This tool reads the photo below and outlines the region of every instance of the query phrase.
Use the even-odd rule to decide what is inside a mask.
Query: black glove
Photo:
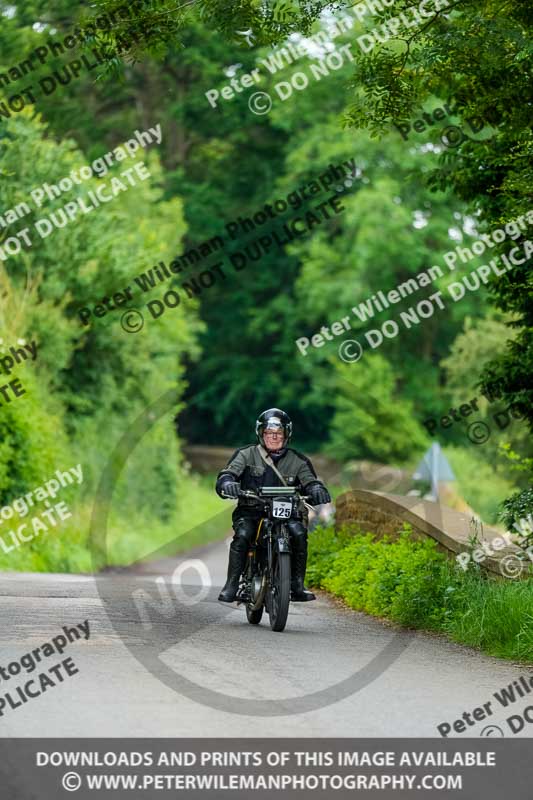
[[[229,482],[224,483],[220,491],[228,497],[234,498],[238,498],[238,494],[240,489],[240,483],[232,481],[227,481]]]
[[[317,505],[329,503],[331,502],[331,498],[329,493],[323,484],[317,483],[307,489],[307,493],[311,495],[311,501],[313,505]]]

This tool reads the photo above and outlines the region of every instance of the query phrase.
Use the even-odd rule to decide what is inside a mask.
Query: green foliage
[[[495,475],[512,477],[512,467],[501,458],[501,448],[505,446],[516,448],[519,452],[526,452],[529,446],[530,436],[527,426],[523,421],[514,421],[507,427],[500,431],[493,417],[507,408],[507,403],[497,398],[489,402],[481,393],[479,374],[479,365],[487,363],[490,359],[503,353],[510,336],[508,317],[501,321],[498,315],[474,320],[468,317],[464,320],[464,327],[451,346],[449,356],[440,363],[445,372],[446,382],[444,396],[448,398],[449,405],[456,408],[476,398],[477,411],[455,424],[449,429],[441,429],[437,432],[445,444],[453,442],[460,446],[470,443],[467,437],[467,427],[473,422],[480,419],[486,422],[491,432],[489,440],[483,444],[482,459],[476,458],[477,462],[494,465]],[[431,410],[433,416],[439,417],[447,411],[443,397],[436,397],[440,404]],[[514,476],[515,482],[520,483],[520,476]],[[464,475],[468,481],[468,474]]]
[[[523,99],[529,77],[522,34],[524,15],[514,1],[508,19],[485,1],[477,11],[470,2],[430,24],[409,45],[394,43],[352,63],[281,102],[273,86],[317,62],[317,55],[305,56],[272,76],[263,67],[260,87],[275,99],[271,114],[257,118],[246,105],[255,87],[212,109],[204,92],[228,84],[230,74],[249,72],[292,32],[316,32],[321,8],[338,11],[338,3],[244,0],[240,2],[160,0],[132,5],[132,18],[101,26],[86,43],[106,50],[109,62],[100,70],[89,72],[0,125],[0,210],[10,208],[44,180],[50,184],[123,142],[135,129],[161,123],[164,142],[148,159],[152,179],[124,193],[15,258],[8,260],[1,277],[0,334],[8,346],[19,338],[39,341],[39,360],[20,368],[28,394],[11,406],[0,406],[0,494],[4,501],[36,485],[53,469],[83,460],[86,496],[95,489],[109,452],[148,403],[175,385],[177,404],[139,444],[116,488],[113,530],[139,535],[140,511],[148,507],[161,521],[160,537],[185,505],[187,486],[171,417],[179,412],[179,435],[192,441],[235,445],[251,441],[254,414],[268,405],[285,405],[295,420],[297,448],[328,449],[338,457],[405,461],[417,457],[427,441],[420,422],[431,413],[443,414],[443,395],[475,387],[483,363],[495,356],[509,378],[509,397],[532,400],[524,386],[531,364],[523,327],[530,324],[528,265],[513,270],[500,298],[505,316],[486,315],[484,289],[400,335],[352,366],[341,363],[336,351],[342,338],[356,338],[440,287],[444,280],[361,324],[350,308],[439,263],[450,246],[449,229],[465,234],[470,210],[483,231],[524,211],[529,140],[521,127],[529,109]],[[358,179],[342,198],[345,211],[291,244],[272,250],[237,274],[227,256],[317,204],[313,199],[231,244],[223,255],[227,280],[146,325],[139,335],[124,334],[114,313],[98,320],[88,329],[81,326],[75,312],[130,284],[134,275],[222,233],[227,221],[248,216],[338,163],[354,158]],[[442,156],[436,128],[422,146],[394,134],[377,142],[367,134],[394,120],[407,119],[419,104],[440,104],[451,97],[464,99],[463,116],[492,117],[496,136],[486,143],[465,142],[458,151]],[[66,0],[52,4],[23,0],[2,17],[0,36],[2,72],[51,38],[63,38],[77,21],[90,22],[84,10]],[[469,502],[493,519],[496,502],[526,480],[495,460],[496,437],[472,457],[458,452],[453,465]],[[348,314],[353,330],[301,358],[294,341]],[[51,541],[47,563],[86,569],[83,533],[70,559]],[[82,53],[80,48],[49,60],[30,76],[33,83]],[[42,209],[47,213],[99,183],[94,178]],[[106,0],[91,6],[91,17],[114,12],[123,0]],[[525,450],[523,424],[509,428],[513,449]],[[339,129],[339,115],[353,102],[347,121],[363,125],[363,130]],[[448,387],[442,388],[442,363],[452,347]],[[197,271],[190,270],[167,284],[174,287]],[[477,92],[482,83],[491,84],[494,66],[494,92]],[[457,443],[464,434],[454,425],[450,441]],[[353,40],[353,33],[335,40],[337,46]],[[401,7],[396,4],[382,16],[395,16]],[[317,202],[337,194],[331,187]],[[465,314],[473,324],[463,331]],[[369,15],[371,26],[383,20]]]
[[[358,535],[338,554],[332,565],[333,569],[322,581],[323,587],[341,597],[353,608],[367,611],[378,616],[386,616],[397,622],[410,627],[426,626],[437,629],[445,615],[444,597],[442,584],[442,567],[445,557],[438,553],[434,540],[413,541],[407,527],[394,542],[386,538],[377,542],[372,534]]]
[[[2,372],[0,379],[3,384],[17,380],[23,393],[21,397],[16,398],[11,395],[11,402],[2,401],[0,408],[0,506],[9,499],[23,494],[55,471],[57,463],[67,465],[67,461],[72,458],[67,437],[64,430],[62,405],[51,393],[51,388],[46,369],[41,363],[40,340],[37,338],[37,361],[26,361],[14,366],[9,376]],[[2,332],[1,356],[9,355],[9,346],[20,347],[24,344],[34,341],[35,325],[39,319],[49,319],[54,313],[53,305],[45,301],[41,306],[37,305],[39,280],[28,276],[25,285],[18,288],[13,285],[4,268],[0,268],[0,328]],[[52,329],[52,346],[57,342],[56,354],[60,363],[62,350],[66,349],[65,326],[56,314],[56,325]]]
[[[465,317],[462,331],[458,334],[451,347],[449,355],[441,363],[446,375],[446,386],[454,403],[464,402],[468,394],[476,392],[478,380],[478,368],[480,363],[485,363],[489,358],[504,352],[506,340],[512,338],[505,318],[491,317],[474,320],[469,317]]]
[[[59,463],[68,466],[69,452],[66,436],[62,434],[62,420],[60,412],[52,412],[45,390],[26,367],[19,370],[16,374],[20,379],[26,394],[2,408],[0,415],[0,506],[9,499],[24,493],[39,483],[43,476],[52,475]]]
[[[374,132],[384,132],[393,123],[405,122],[433,95],[459,105],[458,116],[462,122],[472,117],[491,123],[497,133],[489,140],[476,141],[469,137],[457,149],[442,154],[440,166],[429,175],[428,184],[433,189],[453,189],[456,195],[466,201],[475,215],[481,217],[483,231],[497,227],[527,211],[530,203],[532,137],[529,110],[523,102],[531,84],[530,35],[530,16],[527,5],[516,0],[505,5],[504,13],[496,0],[466,0],[448,9],[444,8],[408,36],[401,36],[377,47],[368,55],[359,54],[356,97],[347,120],[357,127],[368,127]],[[503,278],[493,278],[491,289],[495,304],[504,311],[519,315],[512,324],[517,330],[516,336],[507,345],[505,352],[488,364],[484,373],[484,383],[498,378],[503,381],[506,401],[523,403],[531,430],[533,426],[533,396],[530,377],[533,366],[533,331],[531,327],[532,282],[530,265],[526,262],[511,269]],[[404,5],[396,3],[380,15],[380,22],[396,16]],[[508,248],[506,243],[495,250],[504,253]]]
[[[488,580],[481,575],[467,574],[457,590],[454,600],[454,610],[443,627],[443,632],[455,641],[480,649],[494,656],[531,663],[533,659],[533,619],[531,613],[533,590],[533,580],[501,581]]]
[[[461,447],[455,446],[444,448],[444,454],[449,460],[457,480],[457,492],[481,517],[487,524],[496,524],[499,519],[500,505],[503,501],[513,490],[515,485],[503,460],[491,449],[489,457],[484,449],[490,444],[490,440],[485,444],[478,446],[471,443],[465,436],[465,445]]]
[[[139,506],[149,508],[153,527],[159,517],[171,526],[188,493],[172,418],[178,412],[184,359],[197,356],[195,337],[200,327],[193,302],[185,303],[160,319],[146,324],[142,332],[131,335],[122,330],[118,312],[94,320],[90,327],[82,327],[76,313],[81,306],[94,306],[102,298],[133,284],[133,276],[160,260],[170,261],[185,230],[180,199],[162,200],[161,171],[157,156],[150,154],[146,161],[153,177],[118,195],[107,207],[76,218],[76,224],[57,230],[38,244],[6,260],[1,276],[0,321],[5,348],[22,341],[37,342],[38,358],[18,366],[13,376],[20,377],[27,394],[0,407],[0,501],[2,505],[41,484],[59,470],[81,462],[84,469],[84,482],[75,503],[85,524],[89,520],[87,505],[112,449],[147,405],[171,388],[176,388],[176,405],[162,423],[146,435],[117,486],[114,509],[121,527],[136,527]],[[25,111],[5,124],[7,135],[0,153],[0,168],[13,179],[0,183],[0,209],[12,208],[43,182],[55,183],[87,162],[72,140],[55,141],[42,122]],[[7,555],[6,567],[59,570],[88,570],[88,531],[68,525]],[[76,194],[81,196],[98,185],[94,177],[63,196],[28,214],[17,228],[29,226]],[[111,170],[106,179],[132,163]]]
[[[176,4],[176,0],[159,0],[155,8],[147,3],[138,4],[135,16],[131,19],[117,21],[107,31],[98,31],[91,41],[108,46],[110,53],[121,52],[132,60],[144,52],[163,53],[172,46],[179,48],[183,41],[188,26],[199,20],[202,24],[227,40],[249,47],[251,43],[256,46],[274,43],[297,31],[308,32],[327,2],[297,2],[293,0],[240,0],[230,3],[219,0],[189,0]],[[88,24],[98,15],[112,15],[113,11],[122,5],[121,0],[100,0],[93,6],[97,12],[86,20]],[[127,47],[120,47],[121,38],[132,43]],[[245,38],[238,32],[249,32],[249,36]]]
[[[308,581],[339,596],[352,608],[390,619],[402,625],[440,632],[459,642],[482,649],[490,654],[512,659],[533,661],[533,620],[531,616],[531,604],[533,597],[533,580],[496,582],[481,575],[462,571],[437,550],[436,543],[429,539],[414,539],[408,526],[404,526],[396,539],[384,538],[377,540],[373,534],[366,534],[347,529],[336,533],[332,528],[316,529],[309,537]]]
[[[490,403],[480,394],[478,365],[487,362],[490,358],[503,353],[509,335],[508,324],[491,317],[474,322],[467,317],[464,326],[464,330],[456,339],[447,358],[441,362],[446,371],[447,380],[446,387],[452,404],[456,407],[477,397],[478,412],[452,427],[457,441],[461,438],[466,444],[466,427],[475,419],[485,420],[491,431],[490,439],[482,445],[482,452],[470,446],[447,448],[446,453],[458,478],[459,494],[489,523],[496,523],[501,517],[501,504],[505,497],[511,495],[515,484],[527,486],[532,470],[532,459],[523,458],[511,447],[526,453],[530,446],[530,435],[525,423],[521,421],[515,421],[501,432],[491,417],[504,409],[507,405],[498,400]],[[437,417],[444,410],[439,408],[434,412]],[[528,474],[516,475],[517,470]],[[514,468],[520,463],[520,471]]]
[[[307,566],[306,574],[308,582],[315,586],[320,586],[325,578],[330,572],[338,555],[350,542],[352,538],[351,534],[347,531],[343,529],[337,531],[332,527],[325,528],[318,526],[313,531],[310,537],[309,560]]]
[[[212,492],[212,483],[182,474],[179,481],[181,499],[172,499],[148,487],[147,491],[137,497],[143,498],[133,510],[132,494],[113,503],[111,508],[105,552],[88,539],[93,509],[89,498],[84,500],[74,497],[74,506],[67,500],[72,517],[27,542],[23,542],[15,549],[8,533],[44,509],[42,505],[30,510],[30,515],[19,520],[0,521],[0,536],[11,551],[6,553],[0,546],[0,571],[74,573],[92,573],[108,566],[128,566],[146,558],[161,557],[161,549],[167,547],[169,555],[189,550],[224,536],[230,524],[228,516],[223,515],[223,502]],[[161,519],[160,507],[162,501],[166,503],[165,519]],[[148,479],[151,473],[146,468],[144,474]],[[58,499],[64,499],[64,489]]]
[[[506,499],[502,505],[502,509],[501,518],[508,530],[512,530],[514,526],[522,521],[529,521],[530,528],[533,517],[533,488],[530,487],[522,491],[515,493]]]
[[[338,376],[335,411],[331,424],[331,439],[327,449],[329,454],[342,461],[370,456],[386,463],[406,460],[420,454],[428,440],[413,416],[413,403],[398,396],[393,369],[385,359],[377,353],[354,364],[346,364],[339,361],[331,365],[332,372]]]

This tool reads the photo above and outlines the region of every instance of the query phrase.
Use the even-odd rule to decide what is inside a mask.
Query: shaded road
[[[61,633],[61,627],[89,620],[91,636],[70,644],[62,657],[72,656],[80,672],[17,709],[6,708],[0,720],[0,736],[355,736],[435,736],[437,724],[454,720],[491,700],[494,715],[470,727],[462,736],[477,736],[488,723],[504,725],[505,718],[527,706],[527,698],[504,710],[491,694],[531,670],[493,659],[431,635],[399,631],[368,616],[347,610],[322,593],[317,602],[292,605],[285,633],[272,634],[266,616],[260,626],[247,625],[244,609],[217,603],[216,598],[226,572],[227,540],[175,559],[167,559],[133,570],[98,578],[60,575],[0,575],[1,614],[0,665],[5,665]],[[176,567],[191,559],[200,559],[208,570],[213,586],[202,589],[199,574],[193,569],[184,570],[180,587],[169,582]],[[0,684],[2,694],[26,681],[26,673]],[[46,659],[36,672],[61,660],[56,656]]]

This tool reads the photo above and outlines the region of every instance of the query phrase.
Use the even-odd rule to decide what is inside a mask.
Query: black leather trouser
[[[234,512],[233,517],[233,523],[234,535],[231,544],[231,548],[235,551],[246,553],[255,539],[261,515],[252,515],[248,511],[243,514],[241,510],[237,508]],[[287,521],[291,542],[292,549],[294,553],[307,553],[307,529],[301,520],[292,519]]]
[[[250,547],[255,541],[261,516],[256,513],[250,513],[250,510],[237,508],[233,513],[233,521],[234,535],[230,545],[227,581],[219,596],[219,600],[226,602],[231,602],[236,598],[239,582],[239,578],[246,564],[247,553]],[[291,543],[292,556],[291,561],[291,599],[300,601],[315,600],[315,595],[305,589],[304,582],[307,560],[307,528],[301,519],[292,519],[287,521]]]

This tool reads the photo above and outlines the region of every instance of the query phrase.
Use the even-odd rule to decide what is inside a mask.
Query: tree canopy
[[[366,335],[456,281],[526,242],[531,162],[529,11],[522,2],[448,2],[418,24],[400,28],[391,21],[411,13],[404,1],[365,16],[343,3],[265,2],[97,2],[90,15],[67,0],[53,5],[24,0],[2,10],[0,107],[7,103],[0,120],[0,216],[24,201],[35,186],[54,183],[153,125],[161,125],[162,143],[134,160],[144,161],[151,178],[22,252],[1,262],[2,344],[34,338],[42,344],[34,371],[23,368],[31,399],[2,406],[0,461],[4,497],[23,489],[70,447],[92,451],[89,441],[114,441],[137,413],[166,388],[177,387],[177,433],[187,441],[238,446],[250,440],[256,413],[271,405],[286,407],[295,419],[298,447],[327,452],[340,460],[359,458],[414,465],[431,440],[423,422],[469,400],[496,378],[503,389],[499,406],[480,401],[480,415],[494,430],[484,450],[467,439],[467,421],[437,432],[465,477],[488,469],[502,492],[526,487],[527,471],[514,473],[498,453],[503,440],[520,456],[527,456],[528,436],[523,421],[498,430],[493,414],[513,403],[521,405],[531,431],[532,308],[530,258],[419,322],[384,340],[373,352]],[[162,262],[166,265],[219,236],[224,246],[156,286],[149,296],[134,295],[137,308],[173,289],[182,301],[134,335],[121,330],[118,315],[108,315],[84,328],[78,310],[132,283],[135,276]],[[174,464],[180,464],[179,443],[160,435],[153,440],[138,476],[130,473],[131,486],[172,486]],[[251,227],[239,223],[326,175],[333,165],[343,171],[326,189]],[[522,216],[524,225],[451,267],[446,254],[481,241]],[[333,197],[337,208],[301,235],[283,238],[284,226],[310,214]],[[12,67],[51,42],[63,42],[74,30],[77,44],[33,59],[31,73],[17,77]],[[259,80],[212,106],[205,95],[255,71]],[[350,328],[301,353],[296,343],[345,318]],[[219,264],[223,277],[192,295],[183,286]],[[338,353],[343,337],[366,344],[361,360],[347,364]],[[0,230],[0,246],[26,224],[35,225],[40,209]],[[269,113],[255,113],[248,104],[254,92],[267,93],[273,103]],[[119,164],[106,176],[94,178],[72,192],[74,198],[119,174]],[[411,287],[387,308],[373,301],[401,287]],[[36,99],[19,110],[16,94],[31,83]],[[50,95],[41,90],[41,80],[59,74],[64,78]],[[74,75],[69,66],[83,55],[95,63]],[[41,213],[50,214],[69,198],[49,201]],[[93,471],[95,480],[105,454],[95,449]]]

